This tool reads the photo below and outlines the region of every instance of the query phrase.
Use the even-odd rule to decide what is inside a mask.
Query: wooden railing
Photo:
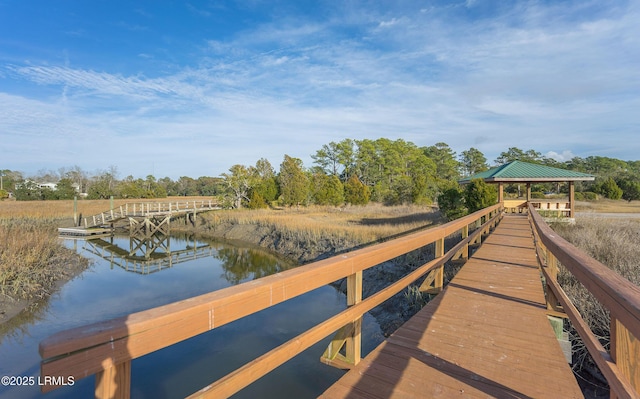
[[[542,216],[549,217],[569,217],[571,213],[571,205],[568,199],[533,199],[528,202],[524,199],[508,199],[504,201],[504,208],[506,213],[526,213],[530,203]]]
[[[547,308],[551,311],[566,314],[602,373],[610,385],[611,397],[624,398],[638,398],[640,390],[640,344],[637,339],[640,335],[640,288],[619,275],[601,263],[591,258],[555,233],[530,204],[529,213],[535,236],[538,256],[546,283]],[[610,351],[606,350],[582,318],[579,312],[557,282],[558,262],[566,268],[611,314]]]
[[[502,205],[498,204],[441,226],[295,268],[281,273],[127,316],[57,333],[40,343],[40,353],[42,357],[41,374],[55,381],[59,377],[79,379],[96,374],[96,397],[129,397],[131,361],[137,358],[229,323],[343,278],[347,277],[347,309],[194,393],[191,397],[227,397],[237,392],[327,336],[338,332],[320,360],[341,367],[350,367],[360,362],[360,325],[364,314],[427,274],[420,289],[434,294],[443,288],[443,265],[449,260],[468,256],[469,245],[479,242],[497,223],[502,215]],[[430,244],[435,246],[435,258],[396,282],[363,300],[362,295],[362,272],[367,269]],[[445,250],[445,238],[460,233],[461,241],[449,249]],[[53,390],[56,386],[44,385],[43,391]],[[339,354],[343,345],[346,355]]]
[[[87,228],[104,225],[128,217],[145,217],[157,215],[162,215],[185,212],[189,212],[219,209],[219,205],[211,200],[206,201],[202,200],[194,201],[174,202],[145,202],[127,203],[116,208],[88,217],[83,218],[83,227]]]

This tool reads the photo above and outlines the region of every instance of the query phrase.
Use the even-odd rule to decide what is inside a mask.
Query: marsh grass
[[[375,242],[442,222],[440,213],[430,208],[414,206],[398,206],[390,207],[373,204],[362,207],[315,207],[299,208],[220,211],[205,213],[204,217],[214,225],[224,223],[236,224],[240,225],[249,224],[276,229],[281,232],[283,238],[289,238],[302,242],[306,241],[312,242],[330,238],[334,241],[342,241],[357,245]]]
[[[596,201],[577,201],[576,206],[577,212],[610,213],[640,213],[640,201],[634,201],[630,202],[623,200],[600,199]]]
[[[640,285],[640,219],[608,219],[600,217],[580,217],[575,225],[557,224],[552,226],[562,237],[595,259],[599,261],[636,285]],[[558,280],[593,332],[598,337],[605,348],[609,348],[610,337],[610,313],[562,266],[559,271]],[[580,341],[576,339],[577,345],[577,350],[574,355],[574,368],[596,368]]]
[[[43,219],[15,218],[13,219],[0,219],[0,293],[11,298],[27,299],[42,298],[48,294],[61,273],[57,265],[68,260],[69,252],[58,243],[56,222],[52,219]]]

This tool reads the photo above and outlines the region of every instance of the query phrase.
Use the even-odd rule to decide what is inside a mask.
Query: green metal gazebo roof
[[[536,164],[527,163],[517,160],[459,180],[459,184],[465,184],[474,179],[482,179],[486,182],[553,182],[576,181],[591,181],[595,179],[595,176],[588,174]]]

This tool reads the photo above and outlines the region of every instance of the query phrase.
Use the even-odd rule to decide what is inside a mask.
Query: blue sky
[[[346,139],[403,139],[424,147],[445,141],[457,154],[474,146],[491,161],[510,147],[533,149],[559,160],[597,155],[629,160],[640,160],[640,4],[636,1],[401,1],[234,1],[0,0],[0,169],[20,170],[27,175],[77,166],[92,174],[116,165],[120,177],[217,176],[235,164],[252,165],[260,158],[267,158],[277,170],[285,154],[302,159],[306,167],[313,166],[310,156],[328,142]]]

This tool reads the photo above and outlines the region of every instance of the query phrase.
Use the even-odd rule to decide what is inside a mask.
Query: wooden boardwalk
[[[323,394],[325,398],[408,398],[423,397],[573,398],[584,397],[557,341],[547,317],[544,294],[534,248],[532,232],[526,215],[506,215],[496,229],[460,271],[443,292]]]

